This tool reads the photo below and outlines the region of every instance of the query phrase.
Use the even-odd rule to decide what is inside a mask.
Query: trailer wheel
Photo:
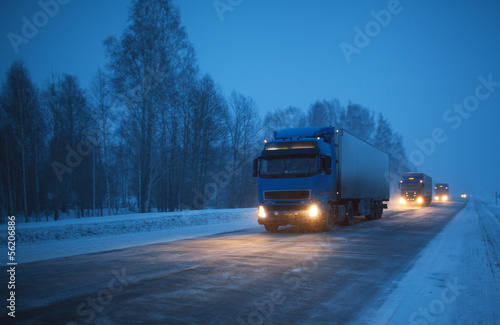
[[[353,225],[354,221],[353,210],[352,202],[349,202],[346,206],[346,218],[344,222],[344,225],[348,226]]]
[[[266,230],[266,231],[271,232],[277,232],[277,231],[279,227],[278,225],[274,224],[270,224],[266,223],[265,225],[264,223],[264,226]]]

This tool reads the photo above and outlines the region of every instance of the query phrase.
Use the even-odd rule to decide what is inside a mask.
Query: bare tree
[[[321,101],[317,101],[311,105],[307,113],[307,126],[331,126],[340,127],[340,121],[343,114],[345,114],[343,109],[337,99],[329,101],[323,100]]]
[[[175,91],[177,79],[187,70],[186,66],[194,65],[194,57],[192,47],[188,41],[184,28],[180,24],[180,16],[178,10],[170,0],[149,0],[143,1],[135,0],[132,5],[129,19],[130,23],[120,40],[113,37],[106,39],[105,44],[110,60],[109,67],[115,92],[121,98],[121,102],[125,105],[124,128],[129,148],[135,161],[137,193],[139,210],[144,213],[149,205],[153,174],[154,162],[154,155],[153,150],[158,138],[158,132],[159,112],[168,104],[168,100]]]
[[[30,211],[35,210],[38,218],[39,206],[38,165],[38,144],[40,140],[41,125],[37,125],[40,121],[38,93],[32,82],[29,73],[22,61],[15,61],[7,72],[7,80],[3,85],[0,97],[0,105],[5,122],[2,126],[2,133],[5,146],[1,156],[1,163],[3,178],[7,180],[7,189],[9,193],[8,210],[12,213],[22,210],[25,217],[25,222],[29,221]],[[33,180],[35,185],[28,183],[28,179]],[[34,188],[34,194],[30,194],[30,188]],[[35,202],[35,206],[30,206],[29,202]],[[15,186],[20,183],[20,189]],[[15,167],[20,166],[20,171]]]
[[[256,154],[254,146],[259,135],[261,122],[254,101],[249,97],[245,97],[237,92],[233,91],[230,98],[229,109],[224,113],[225,125],[229,133],[230,151],[231,156],[229,157],[230,165],[228,169],[230,173],[229,200],[229,207],[244,206],[248,204],[249,198],[254,198],[255,189],[252,183],[252,179],[249,172],[252,158]]]
[[[358,104],[349,103],[346,110],[341,119],[342,127],[355,134],[359,137],[367,141],[371,142],[372,138],[375,128],[374,113],[368,109]]]
[[[263,124],[264,137],[268,138],[272,138],[274,130],[286,128],[298,127],[302,127],[306,126],[307,120],[306,116],[302,110],[296,107],[290,106],[284,109],[277,108],[270,112],[266,114]]]
[[[389,151],[393,141],[393,133],[391,125],[389,121],[383,117],[383,115],[379,112],[378,117],[377,126],[373,138],[373,144],[381,149],[385,151]]]
[[[112,137],[116,128],[116,110],[109,77],[99,68],[93,78],[90,93],[90,103],[89,107],[96,129],[95,136],[100,138],[99,145],[94,148],[94,152],[98,151],[102,158],[101,168],[104,175],[105,183],[105,197],[101,199],[101,216],[102,214],[102,206],[105,202],[109,214],[111,207],[112,200],[111,196],[110,173],[110,160],[109,147],[110,137]],[[95,183],[95,176],[94,177],[94,186],[93,193],[96,194]]]

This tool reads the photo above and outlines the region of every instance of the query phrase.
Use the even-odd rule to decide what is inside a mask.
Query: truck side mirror
[[[258,175],[258,169],[259,159],[257,158],[253,160],[253,171],[252,175],[253,177],[257,177]]]
[[[321,168],[325,173],[327,175],[331,175],[332,173],[331,167],[332,161],[331,157],[329,156],[323,156],[321,160],[322,165]]]

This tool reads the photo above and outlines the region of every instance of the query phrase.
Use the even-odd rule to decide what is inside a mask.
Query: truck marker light
[[[317,206],[317,205],[314,204],[310,206],[309,211],[309,215],[310,217],[314,217],[318,216],[319,210]]]
[[[420,183],[423,183],[423,180],[420,180]]]
[[[258,216],[261,218],[266,218],[266,212],[263,206],[261,204],[258,208]]]

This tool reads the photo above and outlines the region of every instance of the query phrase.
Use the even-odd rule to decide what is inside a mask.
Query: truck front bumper
[[[259,206],[259,214],[258,223],[262,225],[270,223],[283,226],[286,225],[308,225],[322,222],[323,217],[323,213],[320,205],[313,203],[312,204],[294,205],[263,205]],[[262,211],[264,208],[264,214]]]

